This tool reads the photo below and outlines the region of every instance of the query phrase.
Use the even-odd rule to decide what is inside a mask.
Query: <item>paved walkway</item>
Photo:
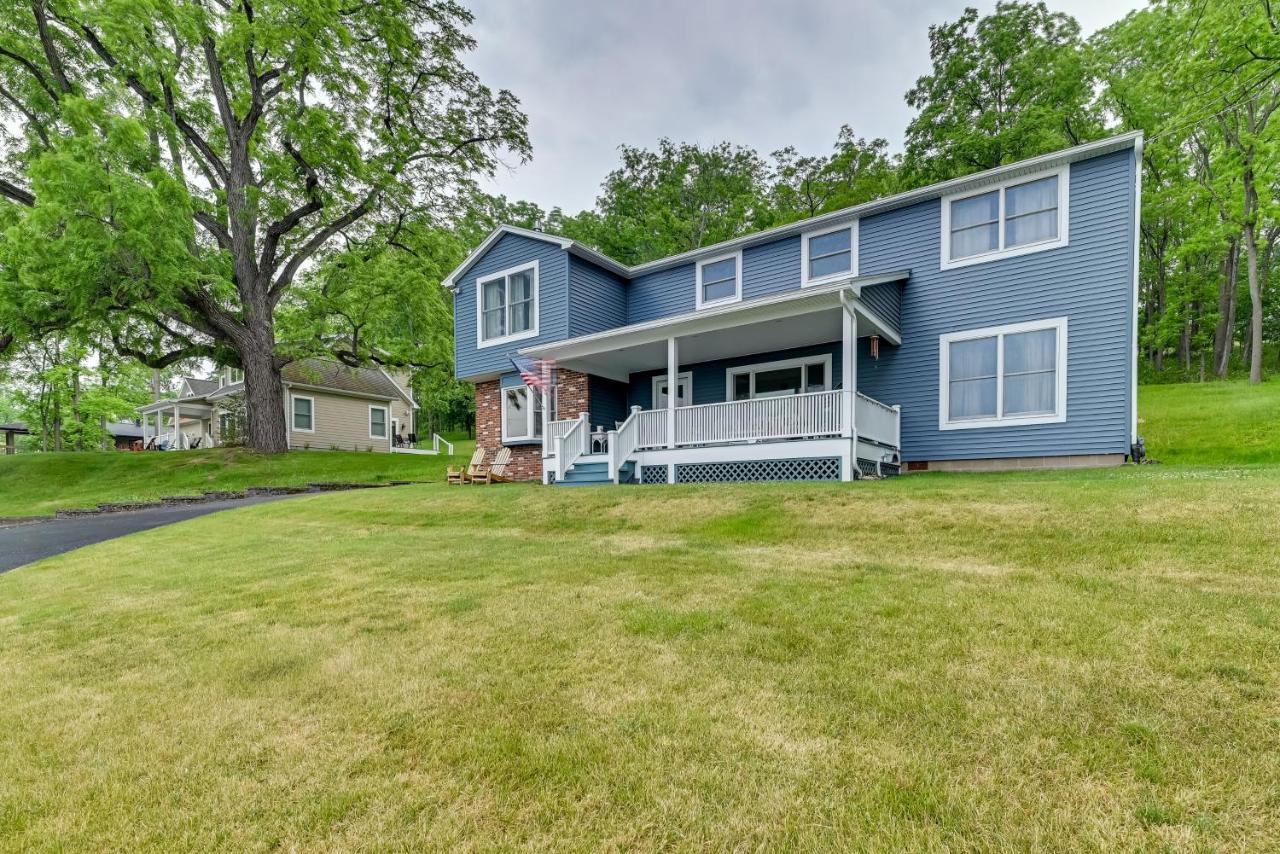
[[[19,524],[0,528],[0,573],[49,557],[107,540],[223,510],[280,500],[293,495],[277,495],[164,507],[152,509]]]

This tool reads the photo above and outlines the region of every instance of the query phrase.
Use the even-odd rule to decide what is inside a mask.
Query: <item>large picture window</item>
[[[1064,167],[1049,173],[1012,179],[980,192],[944,197],[942,210],[943,230],[941,267],[945,269],[1064,246],[1067,242],[1069,168]]]
[[[479,279],[477,287],[478,346],[491,346],[499,343],[531,337],[537,335],[538,281],[538,263],[536,262]]]
[[[544,395],[525,386],[521,385],[501,389],[502,397],[502,438],[505,443],[531,442],[540,441],[542,437]],[[555,418],[554,404],[550,418]]]
[[[940,340],[940,429],[1061,422],[1066,418],[1066,382],[1067,318],[1047,320],[943,335]]]

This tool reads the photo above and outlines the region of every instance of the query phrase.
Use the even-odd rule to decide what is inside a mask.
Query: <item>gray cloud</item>
[[[809,154],[829,150],[840,124],[849,123],[860,136],[887,138],[896,151],[912,113],[902,98],[918,76],[929,71],[927,26],[958,17],[966,0],[863,0],[856,2],[721,0],[612,3],[599,0],[472,0],[478,48],[468,62],[490,86],[510,89],[520,97],[529,116],[534,153],[532,163],[500,170],[489,190],[574,212],[592,204],[602,178],[617,162],[618,144],[651,146],[661,137],[706,144],[728,139],[767,153],[790,144]],[[1051,5],[1076,16],[1088,34],[1142,5],[1142,0],[1059,0]],[[975,4],[986,12],[994,1]]]

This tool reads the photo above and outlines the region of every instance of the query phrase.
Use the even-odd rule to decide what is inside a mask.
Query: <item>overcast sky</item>
[[[893,151],[901,151],[902,135],[912,115],[902,96],[929,67],[927,26],[957,18],[968,4],[990,12],[995,3],[958,0],[772,0],[682,0],[678,2],[610,2],[606,0],[471,0],[478,46],[468,63],[488,86],[513,90],[529,117],[534,159],[525,165],[499,171],[489,190],[572,212],[592,206],[603,176],[618,163],[618,144],[652,147],[660,137],[707,144],[727,140],[753,147],[765,155],[790,143],[806,154],[828,153],[841,124],[849,123],[859,136],[887,138]],[[1143,0],[1050,0],[1050,7],[1075,15],[1087,35],[1143,5]]]

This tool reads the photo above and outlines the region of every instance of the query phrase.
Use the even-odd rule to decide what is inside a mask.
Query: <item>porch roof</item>
[[[863,287],[908,280],[909,270],[889,273],[854,277],[826,284],[630,325],[552,343],[521,348],[521,355],[553,359],[562,366],[624,381],[631,372],[663,367],[666,363],[665,341],[672,337],[680,339],[680,362],[686,364],[771,351],[841,339],[841,297],[855,310],[858,320],[858,336],[879,335],[896,344],[901,342],[898,330],[859,299]]]
[[[186,398],[178,398],[162,399],[146,405],[137,407],[135,411],[141,414],[162,413],[170,413],[177,407],[179,413],[179,417],[186,416],[201,418],[209,417],[213,410],[204,397],[188,397]]]

